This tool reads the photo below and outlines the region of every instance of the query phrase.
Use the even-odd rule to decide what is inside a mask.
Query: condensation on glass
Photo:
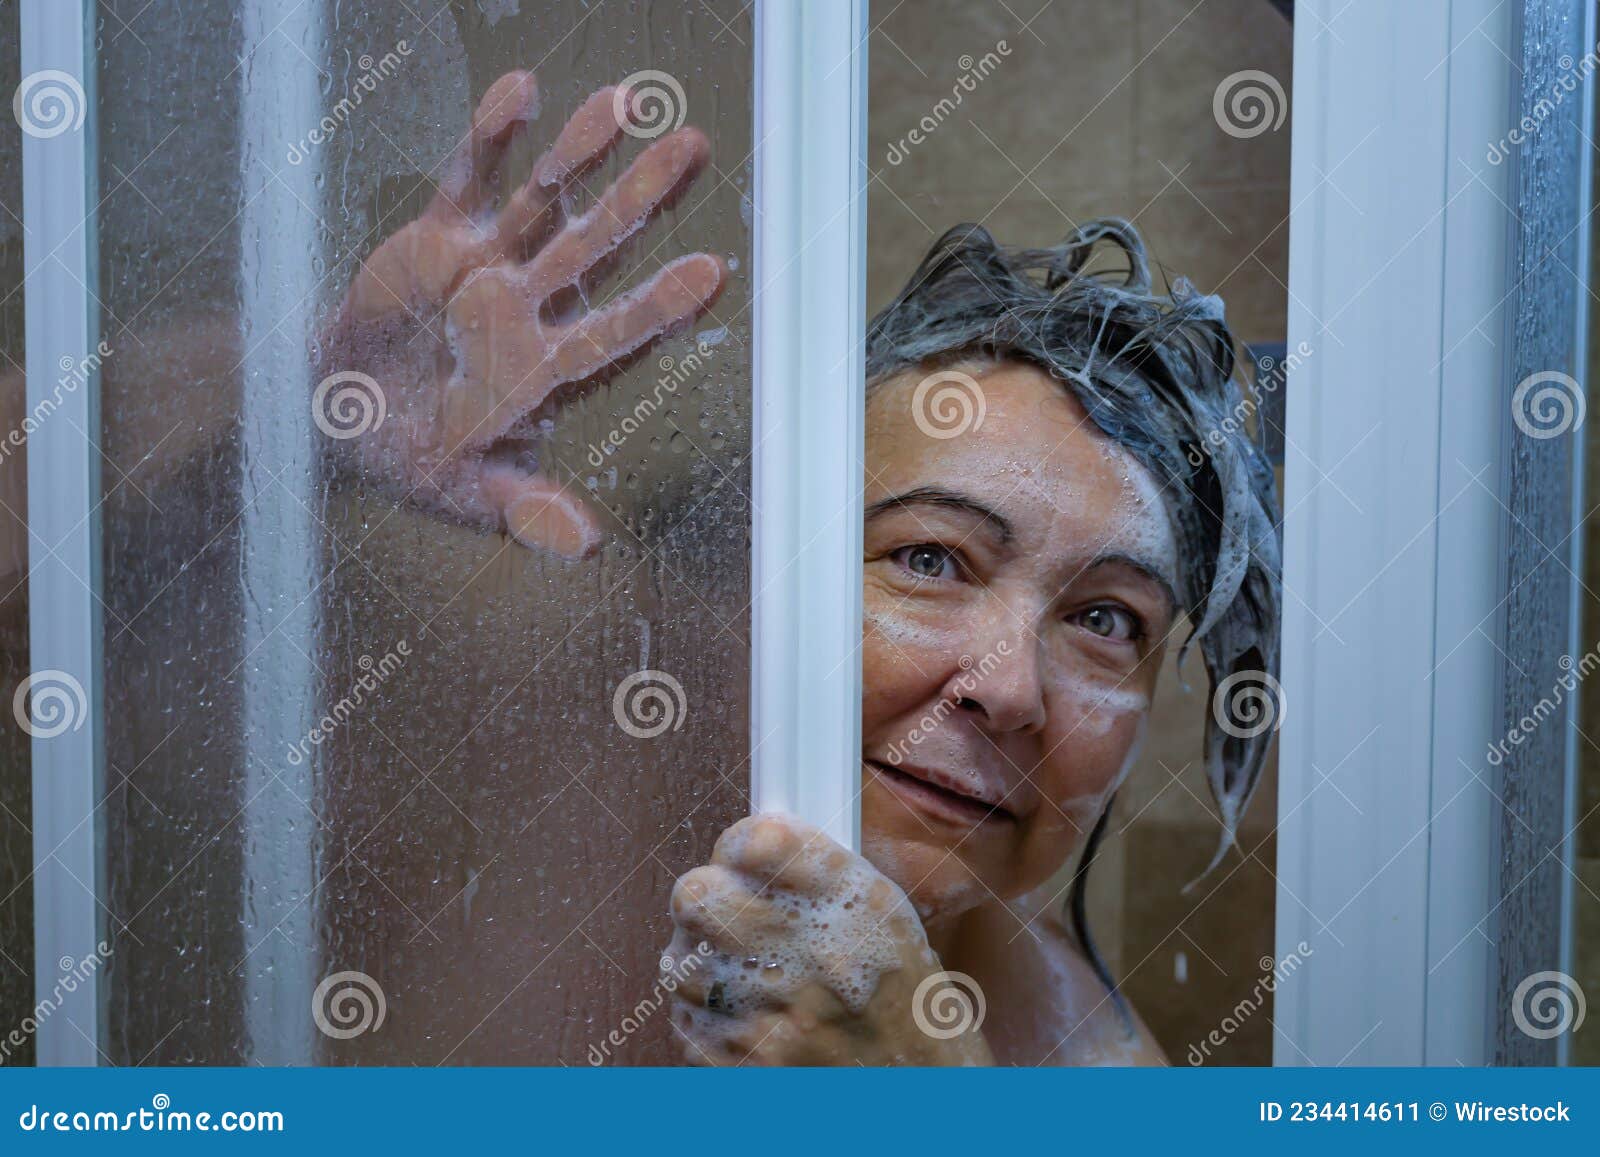
[[[24,1022],[34,1004],[31,784],[30,740],[9,710],[0,719],[0,1021],[7,1033]],[[0,412],[14,419],[25,412],[24,349],[24,262],[22,216],[22,131],[15,116],[0,117]],[[8,441],[0,445],[0,520],[5,528],[0,531],[0,701],[9,706],[29,667],[24,542],[25,455]],[[14,93],[20,82],[19,6],[0,5],[0,92]],[[33,1036],[28,1033],[22,1046],[12,1047],[8,1037],[0,1038],[0,1066],[33,1063]]]
[[[112,937],[102,1047],[113,1063],[669,1063],[678,1055],[655,987],[670,885],[748,805],[750,11],[736,0],[687,5],[469,0],[422,6],[328,0],[161,0],[102,5],[98,28],[101,329],[115,352],[103,366],[104,565],[107,713],[105,920]],[[422,512],[343,460],[312,416],[317,340],[364,255],[421,211],[484,91],[512,68],[536,69],[544,104],[531,136],[542,146],[593,90],[648,68],[680,84],[688,120],[711,137],[712,166],[598,288],[608,294],[686,252],[709,251],[730,264],[729,288],[695,331],[670,338],[607,383],[564,392],[519,433],[521,449],[596,502],[606,541],[596,558],[573,563]],[[672,723],[652,737],[617,689],[642,670],[665,692]],[[641,146],[627,139],[588,187],[619,173]],[[514,148],[507,175],[519,182],[536,153],[530,141]],[[610,431],[627,428],[620,449],[596,453]]]

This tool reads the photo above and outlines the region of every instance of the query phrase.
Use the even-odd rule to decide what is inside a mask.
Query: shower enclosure
[[[0,7],[0,78],[13,101],[0,133],[0,390],[26,391],[26,508],[0,511],[26,537],[26,569],[0,587],[7,703],[0,754],[0,1053],[5,1064],[650,1064],[676,1060],[659,980],[671,881],[751,808],[794,810],[850,843],[857,827],[866,190],[890,188],[866,146],[868,43],[899,54],[939,95],[1045,27],[1047,4],[960,6],[984,36],[972,56],[932,62],[905,14],[861,0],[25,0]],[[1590,643],[1576,633],[1574,584],[1582,569],[1581,445],[1526,433],[1514,390],[1585,365],[1595,21],[1578,0],[1393,5],[1374,0],[1260,1],[1225,18],[1293,20],[1282,123],[1292,124],[1287,241],[1285,394],[1283,719],[1270,900],[1246,916],[1277,959],[1306,957],[1274,994],[1272,1046],[1277,1064],[1557,1063],[1566,1038],[1527,1034],[1515,1006],[1531,977],[1573,971],[1572,909],[1594,894],[1573,873],[1577,744],[1569,713],[1501,761],[1485,756]],[[546,303],[541,326],[604,308],[677,257],[708,252],[727,272],[709,312],[588,385],[561,390],[509,433],[498,461],[549,478],[600,527],[599,548],[580,560],[525,546],[426,490],[352,463],[350,434],[397,421],[393,383],[327,361],[329,328],[363,263],[453,186],[479,103],[514,69],[536,74],[540,111],[506,155],[501,196],[526,180],[566,120],[606,85],[622,128],[611,158],[565,182],[558,210],[575,219],[654,142],[693,127],[710,147],[700,177],[578,289]],[[1223,133],[1220,81],[1243,75],[1232,39],[1197,35],[1193,4],[1144,0],[1099,17],[1130,63],[1066,119],[1128,114],[1101,155],[1147,174],[1157,156],[1124,83],[1158,47],[1187,54],[1194,92],[1172,90],[1185,132]],[[455,287],[415,279],[388,352],[456,339],[436,309]],[[1038,105],[1057,78],[1025,88],[997,64],[984,92]],[[0,484],[23,461],[0,430]],[[878,140],[897,145],[912,125],[882,124]],[[1041,180],[1000,167],[1002,187]]]

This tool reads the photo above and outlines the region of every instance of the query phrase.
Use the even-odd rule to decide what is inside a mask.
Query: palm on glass
[[[472,127],[425,212],[382,244],[361,266],[322,348],[323,378],[370,378],[379,393],[354,437],[344,431],[362,464],[426,509],[568,557],[588,556],[601,544],[600,528],[585,500],[550,477],[527,468],[515,434],[558,388],[600,377],[708,311],[724,284],[724,266],[712,255],[698,252],[672,260],[647,280],[596,309],[584,307],[588,285],[696,176],[709,158],[706,137],[689,127],[654,140],[582,215],[568,218],[562,196],[606,157],[623,132],[629,94],[610,87],[597,92],[573,115],[521,185],[502,193],[501,165],[508,149],[537,114],[538,92],[532,73],[512,72],[492,84],[474,115]],[[318,407],[338,406],[341,393],[321,388]]]

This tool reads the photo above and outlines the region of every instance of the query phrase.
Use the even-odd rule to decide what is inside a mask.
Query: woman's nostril
[[[986,713],[983,705],[976,700],[969,697],[962,697],[957,700],[957,705],[960,709],[981,714]]]

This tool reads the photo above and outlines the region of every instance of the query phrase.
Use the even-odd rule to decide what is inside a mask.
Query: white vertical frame
[[[1499,482],[1507,395],[1503,381],[1507,253],[1512,224],[1506,168],[1487,159],[1510,125],[1512,13],[1489,0],[1423,5],[1303,0],[1296,12],[1292,164],[1289,347],[1313,349],[1288,382],[1283,680],[1290,707],[1281,737],[1277,940],[1280,959],[1307,942],[1314,952],[1277,990],[1275,1058],[1281,1064],[1480,1064],[1486,1060],[1493,975],[1486,927],[1496,886],[1491,850],[1495,810],[1485,758],[1500,711],[1495,617],[1501,594]]]
[[[1428,844],[1428,941],[1422,1052],[1415,1063],[1480,1065],[1488,1062],[1490,997],[1494,984],[1488,925],[1497,884],[1490,847],[1497,810],[1486,755],[1504,695],[1499,679],[1498,616],[1504,599],[1499,535],[1504,512],[1498,499],[1507,413],[1502,338],[1509,310],[1511,167],[1487,165],[1486,148],[1506,130],[1516,80],[1505,55],[1515,53],[1512,14],[1491,0],[1459,2],[1450,26],[1448,176],[1445,211],[1438,475],[1440,488],[1432,698],[1433,743]],[[1483,473],[1474,481],[1466,465]]]
[[[56,1002],[58,981],[73,965],[98,952],[100,871],[96,820],[103,759],[99,519],[100,469],[93,436],[98,427],[98,375],[77,389],[57,390],[58,369],[84,365],[97,348],[98,324],[91,287],[97,282],[94,127],[93,0],[23,0],[21,11],[21,70],[24,80],[50,71],[69,77],[47,81],[66,97],[63,115],[82,122],[48,137],[26,132],[23,141],[27,402],[30,415],[54,408],[27,437],[30,659],[36,686],[81,686],[84,697],[67,708],[73,722],[54,736],[55,723],[33,735],[32,754],[36,995],[41,1002]],[[38,1065],[96,1065],[99,1060],[99,975],[98,967],[37,1024]]]
[[[758,0],[756,19],[754,404],[755,408],[752,687],[752,791],[755,810],[797,813],[852,849],[858,845],[860,770],[860,644],[865,305],[865,145],[867,0]]]
[[[297,137],[322,117],[322,88],[317,64],[305,49],[325,42],[329,20],[325,0],[244,0],[239,13],[247,56],[240,111],[240,305],[245,347],[242,434],[248,469],[241,471],[240,576],[250,596],[242,601],[244,769],[242,836],[246,946],[245,1003],[252,1060],[275,1066],[315,1063],[315,1029],[302,1010],[311,1007],[319,965],[314,894],[315,830],[304,803],[314,796],[312,760],[291,766],[283,755],[312,728],[317,706],[316,590],[321,552],[311,511],[317,504],[310,385],[305,381],[303,335],[312,332],[320,278],[316,265],[322,248],[312,207],[320,204],[326,150],[313,149],[300,165],[279,163]]]

